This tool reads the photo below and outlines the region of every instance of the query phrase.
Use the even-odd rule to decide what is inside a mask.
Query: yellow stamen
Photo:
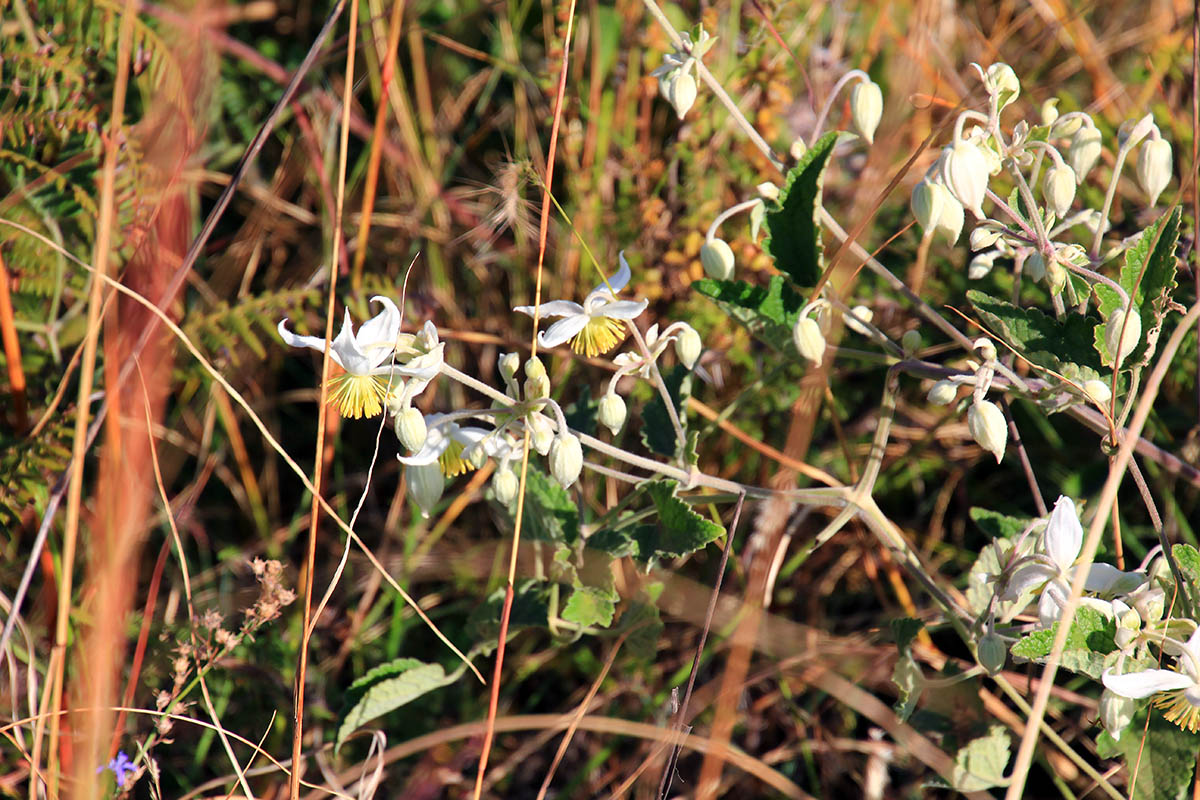
[[[624,339],[624,327],[623,323],[612,318],[598,315],[590,317],[583,329],[572,339],[572,350],[576,353],[580,353],[592,357],[606,353],[618,345]]]
[[[445,477],[452,478],[470,471],[475,468],[470,462],[463,458],[464,444],[451,439],[447,447],[439,457],[439,464]]]
[[[1200,708],[1187,699],[1185,690],[1177,690],[1160,696],[1153,704],[1163,710],[1164,718],[1182,728],[1194,733],[1200,731]]]
[[[387,382],[385,376],[342,373],[331,378],[330,382],[331,390],[328,402],[338,405],[339,413],[344,417],[356,419],[362,417],[372,417],[381,413],[383,409],[382,401],[387,391]]]

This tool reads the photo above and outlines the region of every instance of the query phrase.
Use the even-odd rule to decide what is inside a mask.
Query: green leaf
[[[1136,714],[1119,739],[1114,743],[1124,757],[1132,781],[1131,800],[1166,800],[1172,798],[1182,799],[1187,796],[1195,767],[1196,755],[1200,748],[1200,734],[1189,733],[1164,719],[1160,712],[1145,707]],[[1151,717],[1147,726],[1147,713]]]
[[[924,684],[922,671],[912,655],[911,644],[924,625],[920,620],[906,617],[891,620],[890,625],[891,631],[899,651],[899,656],[893,670],[892,680],[898,688],[898,695],[895,710],[901,721],[907,721],[911,716],[920,697]]]
[[[774,260],[777,269],[788,276],[798,287],[809,288],[815,286],[823,270],[823,256],[819,222],[816,218],[822,192],[823,174],[838,138],[838,132],[830,132],[821,137],[801,158],[798,164],[790,170],[777,205],[766,211],[765,222],[768,236],[763,245]]]
[[[335,747],[335,752],[353,732],[366,723],[380,716],[396,709],[429,692],[456,681],[464,670],[459,670],[447,676],[441,664],[424,662],[411,658],[402,658],[376,667],[353,683],[348,691],[345,707],[338,730]]]
[[[1200,551],[1188,544],[1175,544],[1172,548],[1172,554],[1185,577],[1194,585],[1200,582]]]
[[[638,547],[638,557],[645,562],[658,559],[677,557],[695,552],[721,536],[726,531],[722,526],[702,517],[676,495],[679,484],[672,480],[656,480],[641,484],[652,499],[658,511],[658,525],[643,525],[636,528],[633,535]]]
[[[1030,519],[1009,516],[993,511],[978,507],[972,507],[969,512],[969,516],[984,533],[990,537],[1001,539],[1016,539],[1027,528],[1031,521]]]
[[[1011,741],[1004,727],[999,725],[992,725],[987,735],[974,739],[956,753],[952,782],[954,788],[962,792],[981,791],[1007,783],[1004,774],[1010,756]]]
[[[1071,313],[1060,320],[1033,308],[1024,309],[977,290],[970,290],[966,294],[978,314],[992,332],[1033,363],[1059,373],[1075,372],[1080,380],[1100,379],[1102,365],[1094,346],[1096,327],[1104,325],[1094,318]]]
[[[547,582],[527,578],[516,586],[509,622],[509,637],[519,630],[527,628],[547,628],[549,624],[549,598],[551,587]],[[468,616],[467,627],[477,644],[472,649],[471,654],[491,652],[496,647],[505,592],[504,588],[495,591]]]
[[[910,649],[912,642],[924,627],[924,623],[920,620],[910,617],[892,619],[889,624],[894,639],[900,652],[905,652]]]
[[[666,404],[660,393],[656,393],[654,399],[646,405],[642,415],[641,437],[645,446],[653,452],[671,458],[677,457],[681,447],[686,447],[686,442],[678,442]],[[675,403],[678,416],[684,427],[685,437],[687,432],[684,410],[687,398],[691,393],[692,372],[678,364],[663,373],[663,381]]]
[[[632,602],[623,612],[615,632],[620,633],[629,632],[623,649],[642,661],[652,661],[657,657],[658,640],[664,629],[658,609],[649,597],[644,596],[641,600]]]
[[[1098,680],[1107,665],[1105,656],[1117,649],[1114,641],[1115,622],[1091,608],[1081,607],[1077,610],[1064,650],[1061,665],[1065,669],[1084,674]],[[1035,632],[1020,639],[1011,649],[1012,656],[1041,663],[1050,653],[1059,623],[1056,622],[1050,629]]]
[[[573,591],[561,613],[563,619],[585,627],[608,627],[612,622],[615,609],[614,601],[606,591],[592,587],[580,587]]]
[[[792,288],[784,277],[776,275],[771,277],[766,287],[754,286],[742,281],[726,281],[703,279],[693,282],[692,287],[702,294],[714,300],[727,315],[745,327],[751,334],[779,352],[796,356],[791,331],[807,299]]]
[[[570,546],[578,540],[579,534],[578,508],[567,491],[542,471],[530,465],[527,476],[523,523],[521,535],[526,540],[553,542]],[[508,510],[509,531],[515,522],[515,500]]]

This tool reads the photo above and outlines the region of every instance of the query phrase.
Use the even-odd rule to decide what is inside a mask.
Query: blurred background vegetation
[[[320,359],[282,346],[274,327],[285,316],[301,333],[322,333],[333,238],[342,237],[337,297],[361,321],[374,293],[400,298],[407,266],[406,327],[435,320],[454,366],[495,382],[498,353],[528,350],[529,323],[510,308],[533,301],[541,195],[568,4],[437,0],[402,3],[395,73],[383,81],[392,5],[368,0],[361,5],[343,224],[334,215],[347,26],[345,13],[240,185],[167,311],[306,470],[313,466]],[[909,225],[908,190],[936,155],[927,149],[875,212],[890,179],[977,84],[965,65],[1005,60],[1023,80],[1019,111],[1036,120],[1042,100],[1060,94],[1060,110],[1088,109],[1108,136],[1124,119],[1151,111],[1177,154],[1176,176],[1193,171],[1191,6],[1183,2],[790,2],[735,1],[665,8],[680,29],[698,22],[719,37],[706,62],[779,152],[810,130],[832,84],[850,68],[866,69],[884,89],[886,115],[873,147],[841,146],[825,181],[825,204],[880,260],[964,329],[967,247],[936,244],[924,275],[912,274],[920,233]],[[707,347],[687,415],[700,436],[700,467],[715,475],[767,486],[798,460],[852,482],[877,422],[885,369],[868,359],[840,358],[829,369],[827,391],[804,392],[805,367],[783,363],[688,286],[702,275],[698,252],[711,218],[779,176],[706,91],[681,123],[648,76],[670,44],[637,0],[587,0],[576,8],[553,192],[570,219],[551,213],[545,296],[579,298],[599,279],[577,240],[585,240],[606,268],[627,252],[636,293],[652,302],[641,323],[684,318],[698,329]],[[907,726],[831,685],[829,671],[889,705],[894,701],[892,619],[927,616],[928,604],[871,536],[852,525],[806,559],[793,556],[829,519],[822,513],[791,515],[782,538],[756,539],[753,509],[741,528],[690,706],[696,733],[710,731],[731,652],[730,637],[755,564],[772,564],[765,623],[736,696],[733,744],[816,797],[925,795],[932,771],[900,743],[896,729],[933,735],[947,753],[999,722],[1020,731],[1019,717],[984,686],[968,682],[930,696]],[[138,4],[116,178],[109,273],[157,300],[333,5],[256,0],[242,4]],[[279,560],[285,587],[301,587],[309,504],[302,485],[212,378],[159,328],[142,384],[126,383],[121,398],[150,398],[157,462],[190,569],[190,593],[198,627],[202,639],[241,627],[244,613],[264,603],[252,560]],[[33,230],[83,262],[95,262],[103,155],[117,74],[122,3],[8,0],[0,4],[0,218]],[[87,460],[77,577],[70,597],[57,592],[63,568],[62,511],[51,525],[0,686],[4,718],[30,717],[27,678],[45,679],[58,607],[71,607],[67,691],[83,680],[98,587],[123,581],[130,613],[108,644],[121,666],[117,686],[140,708],[172,689],[178,648],[192,640],[180,569],[147,456],[129,433],[128,473],[105,473],[99,456]],[[0,356],[0,590],[11,599],[70,458],[90,273],[23,229],[0,225],[0,252],[19,348]],[[688,673],[720,552],[717,543],[692,557],[652,567],[620,559],[615,583],[623,598],[656,591],[663,625],[647,648],[622,647],[603,682],[554,782],[553,797],[606,797],[651,760],[632,793],[654,797],[663,752],[625,722],[664,727]],[[485,640],[508,558],[507,516],[484,498],[485,474],[461,479],[428,521],[407,505],[393,438],[383,436],[356,531],[442,630],[465,650]],[[962,418],[926,403],[922,383],[906,378],[876,500],[935,568],[960,588],[986,537],[969,518],[973,506],[1026,517],[1036,514],[1016,458],[999,466],[970,439]],[[501,729],[485,785],[488,797],[535,797],[560,735],[533,715],[572,712],[600,675],[617,634],[576,635],[537,627],[510,642],[500,698]],[[307,686],[309,745],[332,741],[350,685],[373,667],[405,655],[454,667],[455,660],[356,550],[312,638]],[[488,690],[468,676],[373,722],[389,744],[383,797],[456,797],[468,790],[479,755]],[[292,692],[301,623],[296,603],[216,659],[206,681],[220,722],[282,759],[290,752]],[[1012,408],[1047,497],[1092,493],[1108,473],[1095,435],[1064,414],[1047,418],[1016,403]],[[154,749],[162,797],[222,796],[235,777],[214,730],[178,723]],[[1195,337],[1189,337],[1165,384],[1146,436],[1193,468],[1200,464]],[[324,496],[348,520],[365,486],[379,426],[331,417]],[[921,329],[927,357],[963,358],[879,282],[845,258],[834,282],[848,304],[866,303],[888,335]],[[1198,498],[1195,472],[1143,461],[1171,540],[1197,544]],[[97,390],[108,389],[148,315],[121,299],[105,321]],[[1087,756],[1094,735],[1095,701],[1066,683],[1054,700],[1052,723]],[[556,356],[552,382],[565,405],[599,396],[604,365]],[[306,773],[318,785],[350,785],[368,760],[371,739],[362,735]],[[724,225],[742,280],[764,282],[772,266],[740,216]],[[1134,491],[1119,504],[1124,557],[1136,564],[1155,539]],[[1088,782],[1050,749],[1039,755],[1029,795],[1057,796],[1048,774],[1082,795]],[[915,652],[928,671],[964,669],[972,660],[956,640],[933,634]],[[26,794],[28,738],[0,748],[0,792]],[[611,504],[619,485],[591,475],[574,494],[586,524]],[[323,521],[314,585],[327,586],[345,537]],[[155,729],[154,718],[132,714],[116,722],[119,747],[132,755]],[[148,508],[136,524],[108,530],[103,510],[117,498],[142,497]],[[720,791],[730,797],[776,796],[747,770],[727,768]],[[427,412],[482,402],[445,382],[421,398]],[[1141,201],[1119,192],[1115,227],[1132,234],[1146,223]],[[673,791],[693,792],[701,756],[684,751]],[[374,141],[380,158],[368,234],[360,236]],[[250,779],[261,796],[279,796],[286,782],[277,771]],[[538,546],[526,543],[521,574],[540,574]],[[981,288],[1006,293],[1012,278],[996,269]],[[1196,299],[1190,255],[1178,301]],[[1190,248],[1194,226],[1187,195],[1184,237]],[[831,121],[845,128],[848,108],[839,100]],[[72,769],[69,728],[61,763]],[[384,137],[371,135],[382,105]],[[122,562],[100,557],[120,545]]]

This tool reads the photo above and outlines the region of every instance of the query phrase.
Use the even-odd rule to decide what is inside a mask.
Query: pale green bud
[[[789,154],[791,158],[798,161],[806,153],[808,148],[807,145],[802,137],[797,137],[789,147]]]
[[[1131,149],[1139,143],[1153,131],[1157,131],[1157,127],[1154,122],[1152,114],[1148,114],[1137,120],[1127,120],[1119,126],[1117,137],[1119,146]]]
[[[871,330],[866,323],[870,323],[873,318],[873,311],[864,305],[858,305],[851,309],[849,313],[844,315],[844,322],[847,328],[860,335],[870,336]]]
[[[911,208],[915,218],[924,231],[928,232],[935,229],[941,217],[943,206],[945,202],[945,189],[936,183],[923,179],[914,185],[911,197]]]
[[[985,450],[993,454],[999,464],[1004,454],[1007,442],[1008,430],[1006,421],[1000,408],[990,401],[983,400],[974,402],[968,411],[968,429],[975,441]]]
[[[546,370],[540,359],[535,356],[527,360],[525,364],[526,379],[524,383],[525,400],[534,400],[548,397],[550,393],[550,381]]]
[[[667,98],[673,107],[679,119],[683,119],[697,98],[698,90],[695,78],[687,71],[681,71],[667,85]]]
[[[519,489],[519,480],[517,476],[511,469],[503,467],[494,474],[491,484],[497,501],[507,507],[515,500]]]
[[[603,396],[599,404],[597,416],[599,423],[610,429],[614,436],[619,432],[625,422],[627,415],[626,405],[622,398],[614,393],[608,393]]]
[[[1064,288],[1068,278],[1067,270],[1065,268],[1057,257],[1053,257],[1047,262],[1046,271],[1046,277],[1052,293],[1056,295],[1060,293]]]
[[[684,325],[676,336],[674,344],[677,355],[683,365],[689,370],[693,368],[702,351],[702,343],[699,335],[690,325]]]
[[[1046,261],[1042,253],[1035,252],[1026,259],[1024,266],[1024,270],[1031,280],[1038,282],[1045,278],[1047,268]]]
[[[780,187],[776,184],[768,181],[756,185],[756,189],[763,198],[769,200],[778,201],[781,193]]]
[[[1105,342],[1109,352],[1115,363],[1123,362],[1140,344],[1142,327],[1140,315],[1136,310],[1132,313],[1127,315],[1124,309],[1118,308],[1113,311],[1109,318],[1105,331]]]
[[[943,379],[935,382],[927,394],[927,400],[932,404],[942,406],[948,405],[956,400],[958,392],[958,387],[956,383],[950,380]]]
[[[982,208],[982,203],[986,195],[991,169],[987,156],[980,145],[967,139],[960,139],[944,148],[940,162],[940,176],[947,190],[965,209],[970,209],[977,219],[986,218]]]
[[[1052,126],[1059,117],[1059,112],[1057,106],[1060,98],[1050,98],[1042,103],[1040,110],[1041,121],[1043,125]]]
[[[1008,653],[1008,648],[1002,637],[990,631],[980,638],[977,650],[977,661],[987,672],[989,676],[994,676],[1004,668]]]
[[[520,357],[516,352],[505,353],[500,356],[498,362],[498,367],[502,377],[506,384],[512,381],[515,377],[520,366]]]
[[[417,506],[423,518],[427,518],[440,499],[444,490],[445,480],[440,466],[436,461],[430,464],[422,465],[406,465],[405,470],[405,478],[407,483],[409,495]]]
[[[527,417],[531,445],[541,455],[547,454],[555,437],[554,429],[549,419],[544,415],[534,412]]]
[[[732,277],[735,265],[735,257],[731,247],[723,240],[715,237],[705,242],[700,251],[700,257],[705,273],[711,278],[719,280],[727,280]]]
[[[1002,234],[1002,229],[986,224],[976,226],[971,232],[969,237],[970,249],[973,251],[981,251],[993,246],[1000,238]]]
[[[969,263],[968,268],[968,278],[972,280],[979,280],[986,276],[993,268],[995,259],[999,255],[998,251],[994,250],[976,254]]]
[[[1085,125],[1075,132],[1072,138],[1068,152],[1068,159],[1072,169],[1080,181],[1086,177],[1095,165],[1100,156],[1102,148],[1102,138],[1100,132],[1096,128]]]
[[[1107,405],[1111,397],[1111,390],[1107,382],[1097,379],[1091,379],[1083,383],[1082,388],[1085,394],[1096,404],[1100,406]]]
[[[1136,710],[1136,703],[1134,699],[1121,696],[1106,688],[1102,693],[1099,703],[1099,710],[1100,718],[1105,728],[1114,740],[1118,740],[1124,730],[1130,723]]]
[[[413,452],[421,450],[426,440],[427,434],[427,426],[423,415],[415,408],[409,407],[401,410],[394,418],[394,430],[395,434],[404,447]]]
[[[873,137],[881,119],[883,108],[883,101],[881,89],[874,81],[858,82],[851,91],[851,120],[855,129],[869,144],[873,144]]]
[[[916,352],[922,346],[922,337],[918,330],[911,329],[904,332],[901,337],[900,342],[902,350],[906,355],[910,355]]]
[[[579,478],[583,464],[583,455],[580,440],[572,434],[566,433],[555,437],[550,447],[549,454],[550,472],[557,482],[565,488],[569,488]]]
[[[1170,143],[1160,138],[1144,142],[1139,149],[1136,171],[1139,182],[1149,199],[1151,207],[1155,205],[1159,197],[1168,184],[1172,176],[1172,151]]]
[[[817,366],[821,366],[826,345],[825,339],[817,322],[807,316],[801,316],[793,329],[793,340],[796,348],[800,355]]]
[[[1075,197],[1077,181],[1075,174],[1069,165],[1065,164],[1052,166],[1046,171],[1043,187],[1043,195],[1049,207],[1060,218],[1065,217],[1069,211]]]
[[[984,77],[985,86],[989,93],[998,99],[998,108],[1002,109],[1016,100],[1020,93],[1020,83],[1014,71],[1009,65],[1002,63],[995,63],[988,68]]]

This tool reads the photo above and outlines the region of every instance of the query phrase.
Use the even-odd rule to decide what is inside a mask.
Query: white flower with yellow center
[[[437,342],[437,329],[427,322],[424,330],[418,335],[400,333],[401,315],[393,301],[384,296],[374,296],[370,301],[384,306],[380,313],[364,323],[356,335],[348,309],[340,332],[330,343],[330,357],[343,372],[332,378],[330,401],[336,404],[343,416],[352,418],[373,417],[382,412],[389,390],[398,390],[402,377],[410,377],[421,381],[420,390],[436,375],[440,367],[443,345]],[[286,318],[277,325],[280,336],[289,346],[309,348],[324,353],[326,344],[323,337],[298,335],[288,330]]]
[[[398,456],[400,461],[409,467],[425,467],[435,463],[439,464],[443,475],[450,478],[469,472],[478,465],[472,461],[476,456],[476,446],[483,448],[477,452],[483,455],[491,455],[496,448],[492,443],[499,445],[493,431],[476,427],[462,426],[446,418],[445,414],[432,414],[425,417],[427,432],[423,446],[419,451],[409,456]]]
[[[623,340],[625,333],[623,320],[633,320],[647,308],[648,301],[617,301],[616,294],[628,284],[631,276],[630,268],[622,252],[619,257],[620,267],[617,273],[591,291],[586,297],[582,305],[568,300],[551,301],[537,306],[519,306],[515,311],[531,316],[560,319],[538,335],[539,346],[551,349],[570,340],[573,352],[592,357],[609,352]]]
[[[1104,687],[1119,696],[1134,699],[1139,699],[1157,695],[1153,704],[1164,710],[1165,719],[1193,733],[1200,731],[1200,627],[1183,644],[1167,640],[1163,648],[1177,657],[1175,670],[1151,669],[1118,675],[1107,670],[1102,676]]]

